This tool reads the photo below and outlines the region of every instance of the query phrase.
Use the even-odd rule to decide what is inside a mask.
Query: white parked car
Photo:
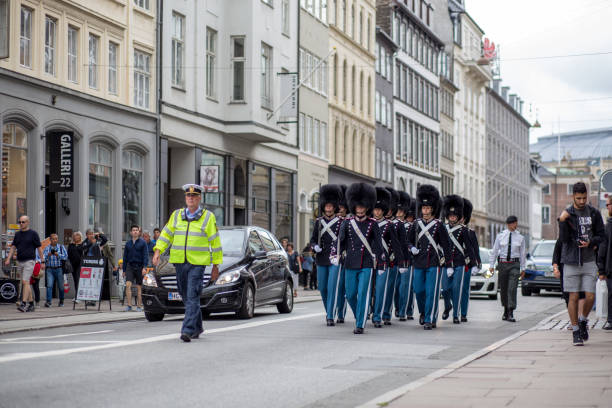
[[[496,268],[492,274],[489,270],[489,259],[490,249],[480,247],[480,256],[482,263],[481,269],[472,273],[470,284],[470,296],[488,296],[489,299],[496,300],[498,296],[498,272]]]

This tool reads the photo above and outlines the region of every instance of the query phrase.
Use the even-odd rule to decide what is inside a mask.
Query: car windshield
[[[548,257],[552,258],[554,250],[555,244],[555,242],[547,242],[545,243],[540,243],[536,245],[533,251],[532,256],[537,257]]]
[[[243,254],[244,234],[244,230],[240,229],[221,229],[219,231],[223,253],[226,256],[240,256]]]
[[[480,253],[481,262],[484,263],[489,263],[489,260],[490,254],[488,249],[481,248],[479,249]]]

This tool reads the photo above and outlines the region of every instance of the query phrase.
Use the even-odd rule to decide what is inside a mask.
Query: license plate
[[[553,271],[545,271],[545,277],[553,277],[554,275]]]
[[[182,299],[181,295],[177,292],[169,292],[168,295],[168,300],[182,300]]]

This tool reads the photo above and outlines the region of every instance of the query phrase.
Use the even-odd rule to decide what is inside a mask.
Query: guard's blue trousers
[[[390,276],[390,268],[383,269],[379,269],[375,270],[375,297],[373,314],[372,321],[375,322],[381,322],[381,317],[383,312],[384,306],[387,300],[387,297],[392,298],[392,293],[388,292]]]
[[[454,299],[454,304],[460,305],[460,310],[458,306],[456,312],[460,312],[461,317],[467,317],[468,308],[470,295],[470,287],[471,273],[470,268],[463,268],[462,272],[462,278],[457,277],[458,285],[457,284],[458,289],[453,289],[453,298],[455,299],[455,291],[457,291],[456,300]],[[456,318],[457,316],[455,313],[454,315]]]
[[[333,320],[337,302],[338,292],[340,285],[339,266],[335,265],[331,265],[327,266],[317,266],[317,278],[318,286],[326,312],[327,318]]]
[[[345,277],[345,269],[344,265],[339,265],[338,283],[339,281],[338,287],[338,291],[336,308],[336,312],[338,319],[344,320],[345,318],[347,306],[346,294]]]
[[[398,273],[399,287],[398,291],[399,293],[399,304],[398,308],[399,312],[399,317],[402,318],[413,315],[414,293],[414,269],[411,265],[406,272],[402,273]]]
[[[194,265],[187,263],[175,264],[178,290],[183,300],[185,307],[185,314],[182,326],[181,332],[190,336],[203,332],[202,317],[200,306],[200,296],[202,289],[205,266],[201,265]]]
[[[453,267],[454,271],[453,276],[449,277],[446,271],[447,268],[442,268],[442,295],[444,302],[445,309],[448,310],[452,305],[453,311],[453,317],[458,317],[458,313],[460,308],[460,302],[462,287],[464,277],[465,265]]]
[[[346,295],[347,301],[354,314],[357,328],[364,328],[370,301],[371,282],[372,268],[363,268],[361,269],[345,269],[345,275]]]
[[[388,268],[387,272],[388,276],[386,288],[386,296],[384,296],[384,302],[382,315],[382,319],[386,321],[391,319],[391,309],[395,293],[398,289],[396,285],[397,279],[398,268],[399,267],[396,266]]]
[[[424,311],[424,319],[425,323],[437,323],[439,297],[442,285],[442,275],[439,267],[435,266],[427,268],[414,268],[414,287],[415,295],[420,311]]]

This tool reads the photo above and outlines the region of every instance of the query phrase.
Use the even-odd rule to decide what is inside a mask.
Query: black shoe
[[[189,342],[191,341],[191,337],[187,334],[186,333],[182,333],[180,337],[180,339],[184,342]]]
[[[612,331],[612,322],[606,322],[606,324],[601,328],[604,330],[608,331]]]
[[[425,323],[424,318],[424,314],[421,314],[419,318],[419,323],[420,325],[424,325]]]
[[[392,325],[392,324],[390,320],[384,320],[383,323],[385,325]]]
[[[453,319],[453,323],[456,324],[460,324],[460,322],[459,318],[455,317]]]
[[[401,317],[400,316],[399,321],[403,321],[402,322],[407,320],[407,318],[405,317]]]
[[[382,326],[381,322],[374,322],[374,327],[377,328],[382,328]]]
[[[399,314],[398,310],[394,310],[396,311],[394,313],[396,318],[400,317],[399,316]]]
[[[468,321],[466,316],[461,316],[461,322],[466,322]]]
[[[64,306],[64,302],[62,301],[61,300],[58,304],[58,307],[63,307]]]
[[[21,312],[26,312],[27,306],[26,304],[22,302],[20,306],[17,307],[17,310]]]
[[[506,308],[504,308],[504,312],[502,316],[502,320],[507,321],[508,319],[508,309]]]
[[[362,334],[364,333],[364,329],[362,328],[355,328],[353,332],[355,334]]]
[[[581,320],[583,321],[579,321],[578,327],[579,326],[580,335],[583,341],[588,341],[589,337],[588,330],[588,321],[586,320]]]
[[[344,323],[344,319],[338,318],[336,322],[338,323],[336,324],[342,324]]]
[[[432,323],[431,326],[433,328],[437,328],[437,323]]]
[[[414,320],[414,317],[412,316],[407,316],[406,319],[409,320]]]
[[[33,312],[35,311],[35,307],[34,304],[29,304],[26,309],[25,312]]]
[[[332,319],[327,319],[327,324],[328,328],[330,326],[335,326],[334,320]]]
[[[198,339],[201,333],[202,335],[203,331],[203,330],[196,333],[195,334],[190,336],[192,340],[193,339]]]
[[[452,306],[448,307],[450,308],[445,308],[444,312],[443,310],[442,318],[443,320],[447,320],[449,316],[450,311],[452,310]]]
[[[47,301],[46,301],[44,305],[44,307],[48,308],[51,307],[51,302]]]
[[[424,323],[424,330],[432,330],[432,324],[430,323]]]
[[[584,343],[580,335],[580,330],[574,330],[573,333],[573,345],[576,346],[583,346],[584,344]]]
[[[513,315],[513,309],[511,309],[509,310],[508,319],[506,319],[510,322],[516,322],[516,320]]]

